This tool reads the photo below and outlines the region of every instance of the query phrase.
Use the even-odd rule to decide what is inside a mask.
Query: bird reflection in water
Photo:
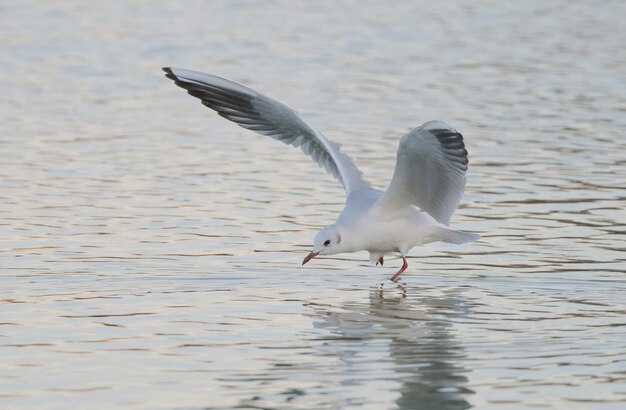
[[[469,371],[461,365],[466,357],[462,347],[451,331],[453,318],[464,316],[469,308],[465,300],[451,294],[438,297],[420,298],[410,294],[411,288],[399,286],[394,288],[380,287],[372,290],[367,303],[347,303],[340,308],[311,304],[320,319],[314,326],[329,330],[336,335],[320,347],[322,355],[327,356],[333,354],[343,366],[342,371],[346,378],[345,384],[362,382],[366,372],[358,365],[359,357],[376,357],[381,369],[390,370],[390,375],[383,379],[396,381],[400,384],[396,389],[399,394],[395,401],[398,409],[429,409],[460,410],[472,407],[466,398],[474,392],[465,387],[468,380],[465,374]],[[381,351],[381,341],[387,342]]]

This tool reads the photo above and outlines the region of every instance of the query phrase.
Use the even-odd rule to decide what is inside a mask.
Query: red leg
[[[390,280],[393,282],[396,282],[397,278],[408,268],[408,264],[405,257],[402,257],[403,261],[403,264],[401,268],[397,273],[392,276]]]
[[[381,256],[378,261],[378,264],[379,262],[382,267],[384,265],[384,261],[383,256]]]

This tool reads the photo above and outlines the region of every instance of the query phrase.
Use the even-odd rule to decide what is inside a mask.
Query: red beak
[[[302,263],[302,265],[306,264],[308,262],[312,259],[318,256],[319,252],[310,252],[304,259]]]

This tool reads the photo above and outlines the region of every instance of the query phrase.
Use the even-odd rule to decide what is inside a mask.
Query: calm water
[[[305,409],[623,409],[626,404],[626,70],[624,2],[408,2],[391,6],[376,2],[187,2],[32,2],[0,5],[0,287],[0,408]],[[413,250],[403,289],[376,285],[396,271],[400,261],[389,259],[384,268],[368,266],[366,252],[323,259],[299,266],[318,228],[333,221],[344,201],[340,186],[297,151],[232,125],[212,113],[161,75],[164,64],[215,73],[246,84],[291,105],[353,155],[371,182],[384,188],[392,175],[398,139],[409,129],[433,118],[448,121],[464,133],[470,154],[469,183],[452,226],[481,233],[482,241],[464,246],[433,244]]]

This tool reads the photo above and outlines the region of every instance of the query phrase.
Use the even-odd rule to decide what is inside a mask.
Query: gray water
[[[466,409],[626,409],[626,137],[625,3],[621,1],[427,2],[343,2],[235,1],[141,2],[26,1],[0,4],[0,374],[0,409],[132,408],[169,409]],[[163,77],[160,67],[170,65],[214,73],[250,86],[292,106],[351,154],[374,186],[385,187],[393,171],[398,140],[409,129],[433,118],[449,122],[464,134],[471,159],[466,194],[451,226],[482,234],[481,241],[461,246],[434,244],[413,249],[402,288],[379,284],[399,269],[399,259],[387,259],[384,268],[369,266],[366,252],[320,258],[300,267],[318,228],[332,222],[344,204],[342,188],[301,153],[222,120]]]

